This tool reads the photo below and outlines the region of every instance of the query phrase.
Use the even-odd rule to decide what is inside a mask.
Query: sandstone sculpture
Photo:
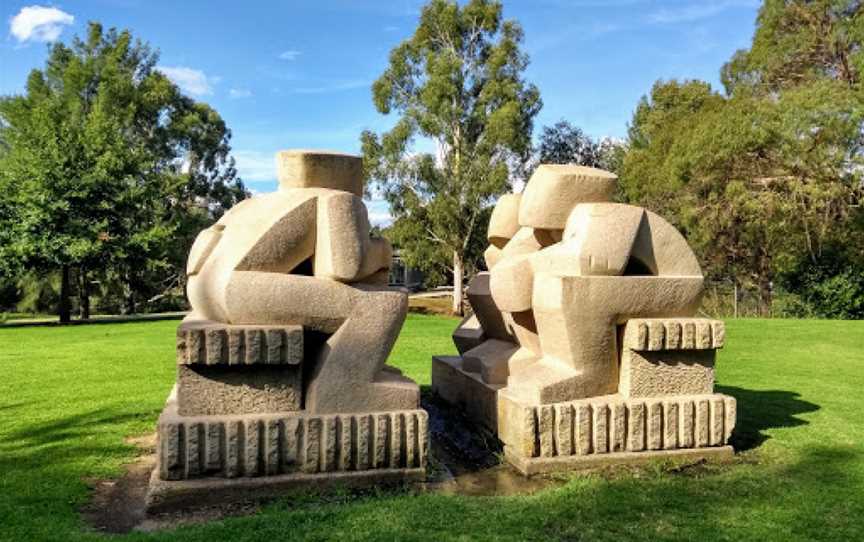
[[[485,258],[490,271],[478,274],[469,285],[468,296],[474,314],[463,321],[452,335],[460,355],[433,357],[432,390],[496,432],[504,444],[507,460],[526,474],[616,462],[630,462],[663,455],[729,455],[733,451],[726,445],[735,422],[735,399],[713,392],[715,351],[724,344],[723,322],[694,317],[702,297],[703,279],[699,264],[684,238],[666,220],[643,208],[611,202],[618,179],[603,170],[571,165],[540,165],[522,192],[501,197],[490,220]]]
[[[419,386],[385,363],[407,313],[407,295],[386,287],[392,250],[385,240],[372,237],[363,199],[361,160],[353,156],[317,151],[285,151],[278,153],[279,191],[243,200],[197,238],[187,259],[188,294],[193,310],[177,331],[177,382],[158,424],[158,463],[152,477],[148,501],[151,509],[166,507],[179,499],[218,500],[237,494],[246,498],[250,491],[267,494],[288,487],[321,483],[363,484],[424,478],[428,443],[427,416],[419,407]]]

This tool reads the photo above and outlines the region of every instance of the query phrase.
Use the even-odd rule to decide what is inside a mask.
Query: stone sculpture
[[[435,392],[493,430],[504,444],[506,459],[526,475],[613,462],[630,462],[663,455],[731,455],[728,440],[735,422],[735,399],[713,392],[715,351],[724,343],[724,323],[695,317],[704,283],[699,263],[681,234],[661,217],[643,208],[611,202],[618,180],[610,172],[574,165],[540,165],[521,193],[502,196],[494,209],[487,234],[490,245],[484,255],[489,272],[480,273],[469,283],[468,296],[473,311],[452,334],[460,356],[433,357],[432,387]]]
[[[152,511],[190,497],[199,502],[259,493],[269,494],[287,487],[322,483],[363,484],[424,478],[428,442],[427,415],[419,406],[419,386],[385,363],[407,314],[407,294],[386,288],[392,249],[385,240],[372,237],[365,206],[360,158],[336,153],[292,150],[278,153],[279,191],[244,200],[198,236],[187,259],[188,294],[192,310],[177,330],[177,382],[158,424],[158,457],[147,500]]]

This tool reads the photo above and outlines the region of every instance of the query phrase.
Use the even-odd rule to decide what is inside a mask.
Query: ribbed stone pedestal
[[[316,414],[303,409],[304,334],[302,326],[265,326],[233,325],[201,320],[186,320],[177,328],[177,382],[157,423],[157,465],[151,478],[147,500],[148,511],[162,511],[176,508],[276,496],[294,488],[375,485],[424,480],[429,443],[428,418],[425,410]]]
[[[736,403],[734,398],[720,394],[630,399],[615,395],[547,405],[529,405],[503,391],[498,394],[498,417],[499,437],[505,444],[505,455],[516,468],[526,475],[563,470],[587,468],[609,464],[638,462],[666,456],[670,458],[693,457],[730,457],[733,452],[727,444],[735,423]]]
[[[158,422],[157,466],[152,477],[147,500],[148,511],[157,511],[187,505],[276,495],[290,488],[364,485],[424,480],[429,443],[428,439],[427,414],[424,410],[328,415],[313,415],[301,412],[269,414],[182,416],[177,413],[176,393],[172,394]]]

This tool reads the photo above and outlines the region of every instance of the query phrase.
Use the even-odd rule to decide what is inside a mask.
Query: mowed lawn
[[[727,346],[720,355],[718,370],[719,390],[738,397],[739,426],[732,440],[741,451],[732,465],[678,469],[660,464],[645,468],[569,476],[566,483],[527,496],[476,497],[384,491],[350,500],[291,498],[268,504],[261,513],[154,533],[116,535],[131,540],[547,540],[864,540],[864,322],[769,320],[728,321]],[[117,476],[138,451],[123,439],[151,432],[174,377],[174,322],[0,330],[0,540],[94,540],[108,537],[87,529],[78,512],[88,500],[88,480]],[[422,384],[429,384],[430,355],[454,352],[449,336],[456,319],[411,314],[390,361]]]

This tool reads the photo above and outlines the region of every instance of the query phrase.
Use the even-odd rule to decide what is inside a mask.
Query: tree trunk
[[[772,317],[773,288],[772,281],[765,281],[760,284],[760,312],[762,317]]]
[[[134,292],[129,288],[126,298],[126,314],[132,315],[136,313],[136,304]]]
[[[463,313],[462,305],[463,299],[463,284],[464,264],[462,259],[462,255],[458,252],[454,250],[453,257],[453,290],[452,307],[451,312],[455,315],[462,315]]]
[[[136,310],[136,305],[134,288],[132,286],[132,277],[131,273],[126,273],[124,288],[125,292],[125,301],[124,314],[135,314]]]
[[[58,313],[60,322],[65,324],[71,322],[70,283],[70,269],[68,265],[63,265],[61,268],[61,287]]]
[[[86,269],[83,266],[79,271],[79,317],[83,320],[89,320],[90,315],[89,281]]]

